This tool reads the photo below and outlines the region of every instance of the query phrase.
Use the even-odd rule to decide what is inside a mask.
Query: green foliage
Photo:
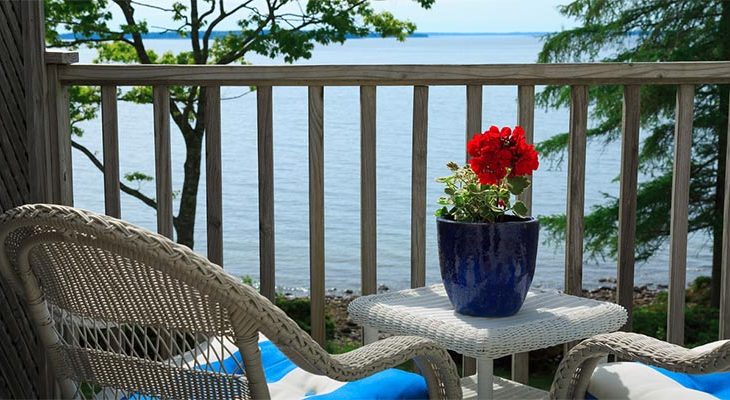
[[[45,0],[46,40],[50,47],[76,48],[86,46],[97,51],[96,63],[153,64],[247,64],[246,55],[254,53],[270,57],[282,56],[287,64],[303,58],[309,58],[316,44],[342,43],[350,36],[365,36],[372,32],[402,40],[416,29],[412,22],[400,20],[387,11],[376,12],[369,0],[308,0],[305,7],[291,7],[291,1],[279,1],[259,3],[218,0],[190,0],[186,2],[161,3],[150,0],[101,0],[83,1]],[[204,111],[201,87],[171,87],[171,116],[185,139],[187,152],[185,173],[175,225],[178,241],[192,248],[193,242],[204,128],[201,117]],[[167,13],[173,26],[165,29],[189,40],[190,49],[175,54],[170,52],[159,54],[147,48],[143,35],[150,31],[147,22],[138,18],[138,9],[150,8]],[[79,136],[83,133],[78,126],[79,122],[97,118],[99,103],[98,88],[79,88],[70,90],[72,132]],[[120,100],[138,103],[152,103],[152,91],[150,87],[135,87],[118,93]],[[234,20],[240,29],[222,36],[212,35],[222,22]],[[155,205],[152,199],[137,191],[133,195],[149,205]],[[114,13],[123,15],[125,23],[118,26],[112,24]],[[74,32],[75,38],[69,41],[62,40],[59,32]],[[412,0],[428,9],[436,0]]]
[[[278,292],[275,297],[274,304],[281,309],[292,319],[296,322],[298,326],[307,332],[311,334],[311,301],[309,297],[294,297],[292,298]],[[335,324],[330,314],[326,312],[325,317],[325,338],[331,342],[334,338]],[[350,345],[344,342],[332,342],[332,352],[346,352]],[[248,274],[240,278],[243,283],[250,286],[254,286],[253,278]]]
[[[246,275],[242,277],[241,278],[242,283],[243,283],[250,286],[254,286],[253,279],[250,275]]]
[[[707,277],[700,277],[695,280],[687,290],[686,296],[685,319],[685,342],[687,347],[693,347],[711,342],[716,341],[719,327],[719,309],[710,306],[710,293],[711,279]],[[668,297],[666,292],[660,292],[651,304],[635,308],[633,328],[635,332],[658,338],[666,341],[666,333]]]
[[[137,184],[137,190],[141,190],[140,189],[143,183],[153,181],[154,179],[153,177],[146,174],[138,171],[130,172],[124,174],[124,179],[129,182]]]
[[[307,297],[302,297],[290,298],[281,294],[277,294],[275,301],[276,306],[280,308],[304,330],[309,333],[311,333],[311,300]],[[325,337],[328,341],[334,338],[335,326],[334,322],[328,312],[325,316]]]
[[[561,13],[580,22],[579,27],[548,35],[538,58],[538,62],[584,62],[589,61],[622,62],[730,60],[730,2],[723,0],[679,0],[675,1],[655,0],[638,1],[630,0],[574,0],[560,8]],[[643,85],[641,89],[641,125],[646,133],[640,151],[640,171],[650,178],[639,187],[636,246],[639,259],[647,259],[665,242],[669,234],[669,223],[676,87],[669,85]],[[724,155],[728,123],[728,86],[702,85],[696,87],[690,197],[689,231],[703,231],[718,236],[721,231],[722,216],[721,185],[725,169]],[[588,134],[590,140],[605,143],[620,139],[623,87],[614,85],[590,87],[591,118],[594,123]],[[595,256],[612,256],[616,255],[618,200],[607,196],[606,203],[593,208],[585,220],[586,249]],[[548,86],[536,99],[544,107],[562,107],[570,104],[570,88],[565,86]],[[567,144],[567,134],[561,133],[539,144],[538,149],[544,155],[561,161]],[[559,235],[565,227],[563,215],[540,218],[549,232]],[[719,270],[719,248],[714,248],[713,274]]]
[[[529,180],[525,177],[506,178],[498,185],[484,185],[480,183],[478,177],[469,166],[460,167],[454,162],[447,164],[453,175],[435,179],[446,186],[443,192],[447,195],[438,199],[438,204],[444,206],[436,211],[435,216],[466,222],[499,222],[507,212],[511,211],[519,217],[524,217],[528,211],[524,203],[520,201],[511,202],[512,195],[519,195],[529,184]]]
[[[101,94],[99,87],[81,86],[70,86],[68,91],[71,102],[71,107],[69,116],[71,123],[71,132],[73,136],[83,136],[83,130],[78,125],[81,121],[90,120],[96,118],[98,114],[98,106]]]
[[[351,340],[328,340],[326,343],[325,349],[328,353],[333,354],[339,354],[346,353],[362,346],[359,343]]]
[[[152,181],[154,178],[141,172],[133,172],[129,173],[124,174],[125,181],[126,180],[130,182],[143,182]]]

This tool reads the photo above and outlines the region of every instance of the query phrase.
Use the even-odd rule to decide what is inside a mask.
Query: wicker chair
[[[730,370],[730,341],[720,341],[694,349],[688,349],[640,334],[624,332],[616,332],[594,336],[585,340],[571,349],[561,363],[554,378],[550,393],[551,399],[584,399],[593,373],[600,360],[609,355],[614,355],[621,360],[635,361],[677,372],[699,374],[726,371]]]
[[[343,381],[357,380],[412,359],[426,378],[430,398],[459,398],[461,391],[455,365],[446,352],[431,341],[416,337],[392,337],[341,355],[330,355],[267,299],[194,252],[163,237],[116,219],[68,207],[51,205],[25,205],[0,214],[0,273],[19,293],[24,292],[30,312],[56,374],[64,398],[106,395],[114,397],[142,394],[165,398],[268,398],[270,394],[263,372],[258,344],[259,334],[263,334],[297,365],[308,372]],[[212,372],[209,366],[222,360],[233,351],[240,351],[240,366],[246,375]],[[226,341],[235,347],[212,346]]]

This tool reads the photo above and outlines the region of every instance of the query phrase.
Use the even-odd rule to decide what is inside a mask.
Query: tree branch
[[[210,9],[199,16],[199,19],[202,21],[214,12],[216,8],[216,4],[215,0],[211,0],[211,7]]]
[[[218,60],[217,64],[228,64],[243,56],[248,50],[248,45],[253,42],[269,23],[275,20],[276,16],[275,15],[276,10],[282,6],[272,6],[267,0],[268,10],[268,17],[262,21],[254,32],[253,31],[244,42],[240,49],[241,50],[230,52],[226,55]]]
[[[190,4],[191,20],[191,43],[193,51],[193,54],[196,64],[205,64],[205,59],[201,53],[200,48],[199,32],[201,20],[199,19],[198,14],[197,0],[191,0]]]
[[[160,29],[160,31],[154,33],[159,33],[176,32],[179,34],[180,32],[184,27],[190,25],[186,23],[177,28],[167,28],[162,26],[158,26],[152,25],[151,28],[158,29]]]
[[[141,192],[128,186],[124,183],[120,181],[120,187],[121,191],[129,195],[138,199],[148,206],[156,210],[157,208],[157,204],[155,200],[145,195]],[[104,165],[88,148],[72,140],[71,143],[72,147],[80,151],[89,158],[92,163],[103,173],[104,171]]]
[[[150,4],[148,4],[133,0],[129,0],[131,4],[139,5],[141,6],[159,10],[169,12],[173,12],[176,10],[172,9],[163,7]]]
[[[253,92],[253,90],[249,90],[237,95],[226,97],[221,97],[221,101],[239,99],[237,98],[241,98]]]
[[[137,53],[140,63],[147,64],[152,64],[143,42],[141,34],[136,31],[131,33],[133,40],[133,46]],[[121,10],[124,16],[126,21],[129,26],[138,26],[134,18],[134,10],[131,6],[131,0],[111,0],[115,2]]]
[[[259,26],[244,42],[239,50],[230,52],[219,60],[218,64],[228,64],[243,56],[249,49],[250,45],[270,22],[272,22],[278,17],[274,13],[284,4],[273,5],[267,0],[267,4],[269,5],[269,15]],[[317,18],[310,18],[308,21],[303,14],[302,17],[302,23],[296,26],[290,24],[292,30],[299,31],[308,26],[323,22],[322,20]],[[366,0],[360,0],[346,8],[344,11],[348,12],[366,3]]]
[[[223,8],[223,4],[222,0],[221,0],[219,14],[209,25],[206,30],[203,37],[203,47],[202,51],[207,61],[207,57],[208,59],[209,41],[210,37],[215,27],[223,20],[228,17],[232,15],[241,9],[247,7],[253,0],[246,1],[235,8],[231,12],[226,12]]]
[[[132,35],[134,43],[132,44],[136,51],[140,62],[144,64],[150,64],[154,63],[150,59],[146,51],[142,37],[138,32],[133,32]],[[174,100],[170,99],[171,114],[173,119],[181,130],[181,131],[185,132],[185,127],[190,128],[190,126],[187,119],[189,115],[183,115]],[[136,22],[134,18],[134,11],[129,0],[111,0],[117,4],[124,14],[126,22],[131,26],[136,26]]]

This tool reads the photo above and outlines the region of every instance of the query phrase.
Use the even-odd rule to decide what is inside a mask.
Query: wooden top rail
[[[77,52],[60,50],[58,49],[47,49],[45,52],[45,64],[71,64],[79,62],[79,53]]]
[[[108,85],[207,85],[240,86],[260,85],[271,86],[349,86],[372,85],[387,86],[480,84],[485,85],[528,85],[559,84],[584,85],[607,84],[730,84],[730,61],[711,62],[619,63],[555,64],[433,65],[309,65],[253,66],[181,65],[117,65],[75,64],[59,66],[59,79],[65,84]]]

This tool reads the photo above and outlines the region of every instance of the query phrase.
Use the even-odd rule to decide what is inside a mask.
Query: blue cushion
[[[428,397],[428,390],[425,380],[421,375],[396,369],[385,370],[360,380],[339,384],[326,377],[308,373],[300,369],[290,360],[269,340],[259,342],[264,373],[268,384],[279,382],[293,372],[284,384],[291,385],[301,385],[300,388],[315,387],[323,387],[336,388],[328,392],[316,393],[311,389],[302,392],[305,399],[329,400],[350,399],[364,399],[389,400],[402,399],[406,400],[417,399],[424,399]],[[244,372],[240,366],[243,365],[240,352],[236,351],[229,357],[220,362],[215,362],[195,367],[197,369],[219,373],[240,374]],[[154,397],[136,394],[129,396],[129,400],[152,400]]]
[[[673,372],[662,368],[650,366],[650,367],[677,382],[687,388],[696,390],[711,394],[721,399],[730,400],[730,372],[721,372],[705,374],[692,374]]]
[[[326,394],[307,396],[306,399],[328,400],[347,399],[371,399],[375,400],[406,399],[412,400],[428,398],[428,389],[424,378],[420,375],[396,369],[388,369],[357,381],[350,382],[332,392]]]

